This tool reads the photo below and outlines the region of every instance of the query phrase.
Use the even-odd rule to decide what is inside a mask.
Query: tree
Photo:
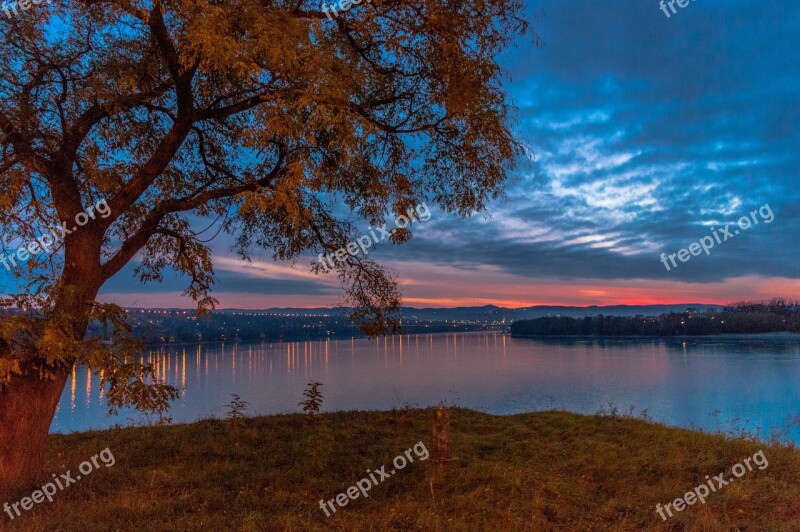
[[[71,367],[81,362],[102,373],[111,407],[165,408],[175,391],[152,382],[150,367],[135,362],[136,345],[126,338],[124,310],[95,302],[101,286],[134,258],[141,281],[158,281],[167,267],[187,276],[187,292],[203,312],[214,308],[212,259],[202,231],[194,231],[190,216],[207,219],[235,237],[235,249],[244,261],[255,247],[270,250],[278,260],[294,261],[305,253],[334,252],[356,236],[352,215],[375,226],[387,211],[400,215],[424,200],[463,217],[474,213],[502,193],[505,177],[521,149],[507,126],[507,110],[496,57],[513,36],[528,32],[519,0],[389,0],[364,3],[332,19],[304,0],[60,0],[36,5],[3,22],[0,69],[0,189],[0,244],[6,256],[41,234],[45,226],[63,226],[65,230],[49,252],[37,254],[12,270],[20,289],[14,299],[24,312],[5,317],[0,328],[0,477],[7,486],[29,484],[41,469],[47,432]],[[370,335],[396,329],[400,297],[393,277],[366,257],[350,257],[336,269],[353,316]],[[110,324],[118,338],[111,348],[84,337],[92,319]],[[72,232],[69,225],[91,205],[106,201],[110,215],[95,216]],[[407,228],[392,234],[392,243],[403,243],[413,236]]]

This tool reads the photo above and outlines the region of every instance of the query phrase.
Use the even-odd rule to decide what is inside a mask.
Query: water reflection
[[[749,429],[785,426],[788,416],[800,414],[800,342],[797,337],[744,340],[725,338],[681,340],[579,339],[519,340],[496,333],[452,333],[433,335],[406,335],[373,339],[321,340],[288,343],[214,344],[163,347],[145,352],[139,360],[153,365],[156,376],[182,391],[170,414],[175,422],[189,422],[209,416],[223,417],[232,392],[250,403],[250,415],[300,411],[297,405],[309,381],[323,382],[324,410],[385,409],[401,406],[425,406],[445,402],[499,414],[555,408],[591,414],[610,402],[625,410],[630,404],[647,411],[654,419],[672,424],[713,429],[717,422],[709,413],[720,411],[720,423],[738,417]],[[108,417],[99,375],[93,375],[85,366],[73,369],[57,412],[53,430],[62,432],[122,425],[142,421],[137,413],[123,410],[118,416]],[[79,401],[76,394],[85,389],[85,401]],[[800,432],[792,435],[800,443]]]

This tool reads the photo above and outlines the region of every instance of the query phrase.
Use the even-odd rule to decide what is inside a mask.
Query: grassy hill
[[[584,416],[555,411],[500,417],[454,408],[451,425],[455,461],[443,465],[417,460],[370,490],[368,498],[359,497],[327,518],[319,506],[320,499],[331,499],[392,459],[421,440],[431,449],[431,410],[330,413],[312,419],[298,414],[245,419],[238,425],[214,419],[188,425],[116,429],[108,431],[51,436],[46,482],[52,473],[77,472],[79,464],[107,447],[114,454],[114,466],[101,465],[90,474],[12,521],[0,512],[0,528],[7,530],[243,530],[538,530],[791,530],[800,520],[800,453],[794,449],[680,429],[619,416]],[[709,496],[705,505],[696,503],[663,522],[655,510],[656,503],[669,503],[724,470],[729,478],[732,466],[762,449],[769,465],[762,470],[755,468]]]

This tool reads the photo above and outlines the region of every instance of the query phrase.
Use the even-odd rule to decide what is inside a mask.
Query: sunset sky
[[[508,72],[504,82],[515,110],[514,129],[531,151],[509,184],[506,201],[493,203],[488,216],[459,219],[434,210],[429,222],[412,226],[414,241],[402,246],[382,245],[371,255],[397,272],[407,306],[527,305],[548,304],[583,305],[679,303],[717,303],[778,297],[800,299],[800,264],[796,247],[800,230],[800,131],[800,60],[795,39],[800,23],[800,6],[759,1],[706,0],[693,2],[667,20],[655,1],[546,0],[529,6],[530,18],[545,44],[538,48],[522,40],[501,59]],[[308,269],[311,257],[294,265],[273,262],[269,254],[256,255],[250,264],[238,261],[230,248],[231,240],[222,235],[212,243],[218,280],[214,293],[222,307],[255,308],[297,306],[329,306],[340,302],[341,292],[335,276],[316,276]],[[126,305],[192,307],[191,300],[180,295],[187,280],[167,275],[163,284],[140,285],[131,277],[132,265],[106,284],[101,299]],[[668,272],[660,261],[661,253],[672,254],[766,203],[775,215],[773,223],[761,223]]]

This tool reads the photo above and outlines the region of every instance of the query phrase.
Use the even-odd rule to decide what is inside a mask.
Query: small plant
[[[161,413],[152,414],[148,413],[143,414],[146,419],[146,424],[149,426],[163,426],[170,425],[174,419],[170,416],[166,416]]]
[[[627,412],[619,408],[614,403],[610,402],[606,406],[602,406],[596,413],[597,416],[608,417],[616,419],[636,419],[636,405],[629,405]],[[648,413],[647,409],[643,409],[638,418],[647,421],[652,420]]]
[[[601,406],[599,410],[596,413],[597,416],[616,418],[621,417],[620,412],[617,406],[610,402],[605,406]]]
[[[302,406],[305,413],[311,416],[320,412],[320,408],[322,404],[323,395],[321,393],[318,388],[323,385],[318,382],[308,383],[309,388],[303,394],[307,399],[297,404]]]
[[[249,405],[249,403],[243,400],[236,394],[231,394],[232,401],[225,406],[229,409],[226,415],[226,418],[234,422],[236,422],[245,416],[245,413]]]

